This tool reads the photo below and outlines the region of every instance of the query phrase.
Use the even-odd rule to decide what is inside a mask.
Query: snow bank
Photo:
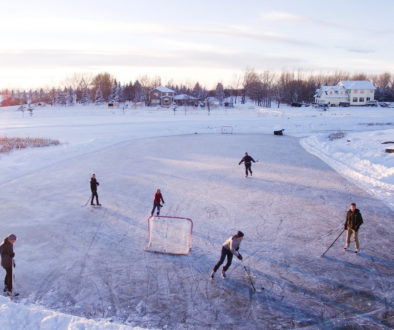
[[[38,305],[26,305],[19,303],[15,303],[4,297],[0,297],[0,329],[4,330],[33,329],[55,329],[59,330],[64,329],[86,329],[115,329],[119,330],[124,329],[143,329],[141,328],[134,327],[112,323],[108,321],[92,320],[80,317],[65,314],[45,309]]]
[[[319,157],[339,173],[348,178],[368,192],[385,202],[394,211],[394,154],[385,153],[385,149],[394,144],[381,144],[384,142],[393,141],[394,133],[394,128],[383,131],[350,133],[345,134],[344,138],[331,140],[329,139],[327,134],[312,135],[300,141],[302,146],[311,153]]]

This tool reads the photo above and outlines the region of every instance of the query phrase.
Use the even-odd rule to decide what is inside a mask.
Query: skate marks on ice
[[[132,325],[165,328],[236,328],[243,329],[275,327],[305,327],[330,328],[362,325],[373,328],[388,328],[392,322],[392,256],[390,220],[392,216],[383,205],[349,183],[344,187],[342,178],[317,159],[303,151],[295,139],[274,140],[268,136],[252,136],[214,137],[198,135],[136,141],[132,144],[87,155],[46,172],[47,186],[37,192],[37,204],[42,198],[42,209],[33,211],[34,228],[19,227],[27,239],[38,230],[44,243],[33,241],[32,259],[22,258],[19,274],[32,273],[24,278],[30,299],[49,307],[73,314],[95,318],[109,318]],[[164,187],[166,204],[161,213],[192,217],[195,225],[191,253],[187,256],[174,256],[151,254],[143,251],[147,237],[147,218],[151,208],[152,188]],[[104,179],[99,195],[104,204],[102,208],[76,207],[59,197],[72,196],[65,187],[77,177],[83,177],[85,169],[79,167],[78,160],[88,164],[100,164],[99,173]],[[209,271],[217,261],[223,240],[241,226],[247,234],[240,250],[255,280],[256,287],[265,286],[264,292],[250,295],[250,286],[240,263],[235,259],[224,280],[217,274],[213,281],[208,280]],[[344,210],[352,200],[359,201],[366,221],[360,232],[361,254],[344,253],[340,242],[323,258],[318,258],[343,222]],[[262,154],[260,168],[254,167],[253,178],[245,181],[242,168],[237,166],[239,151],[252,144],[256,150],[247,150]],[[3,192],[4,201],[15,192],[22,199],[26,190],[9,185],[9,192]],[[58,194],[51,194],[50,188],[57,177],[57,171],[63,173]],[[42,187],[41,179],[25,177],[25,184],[34,187]],[[28,255],[20,241],[18,256]],[[372,249],[378,240],[386,249]],[[8,219],[17,219],[22,216],[9,213]],[[80,181],[72,186],[80,192]],[[86,200],[85,190],[81,189],[82,201]],[[134,155],[139,155],[139,162],[134,162]],[[316,224],[316,214],[322,220]],[[162,148],[163,143],[172,148]],[[197,176],[195,166],[200,166]]]

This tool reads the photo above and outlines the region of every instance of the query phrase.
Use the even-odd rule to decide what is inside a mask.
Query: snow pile
[[[70,329],[68,330],[77,329],[91,330],[98,329],[115,329],[119,330],[134,329],[141,329],[143,328],[131,327],[124,325],[112,323],[107,320],[103,321],[95,320],[91,320],[84,318],[65,314],[58,312],[45,309],[38,305],[26,305],[10,301],[9,298],[4,297],[0,297],[0,329],[4,330],[8,330],[44,329]]]
[[[358,185],[378,198],[386,202],[387,205],[394,209],[394,154],[385,152],[385,149],[394,144],[382,144],[385,142],[393,141],[394,135],[394,128],[382,131],[349,133],[342,138],[332,140],[325,134],[314,135],[301,140],[301,145],[308,151],[322,159],[339,173],[352,180]]]

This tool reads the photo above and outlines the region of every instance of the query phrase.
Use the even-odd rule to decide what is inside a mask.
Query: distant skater
[[[245,167],[245,177],[248,177],[248,171],[250,174],[251,177],[252,175],[252,169],[251,171],[252,162],[256,163],[255,162],[255,161],[251,156],[250,157],[246,151],[244,156],[239,163],[240,166],[244,161]]]
[[[7,293],[10,297],[13,293],[13,266],[15,266],[13,259],[15,255],[13,249],[13,245],[17,239],[15,234],[11,234],[5,238],[0,246],[1,256],[1,266],[5,269],[6,273],[4,282],[5,286],[3,291]]]
[[[219,260],[212,270],[210,274],[210,278],[213,279],[215,273],[223,263],[227,256],[227,261],[226,265],[222,269],[221,275],[225,279],[225,273],[228,269],[232,263],[233,255],[235,255],[239,260],[243,259],[242,255],[238,252],[242,239],[243,241],[244,234],[240,231],[239,231],[223,243],[221,252],[221,256]]]
[[[99,183],[96,179],[96,177],[94,173],[93,173],[91,177],[90,184],[92,194],[91,201],[91,205],[95,205],[94,202],[94,196],[96,199],[96,203],[98,206],[102,206],[101,205],[99,202],[97,191],[97,186],[99,186]]]
[[[152,207],[151,215],[153,216],[154,213],[156,208],[157,208],[157,216],[159,216],[160,212],[160,208],[164,205],[161,205],[161,202],[165,203],[162,195],[160,189],[157,189],[154,196],[153,209]]]
[[[363,222],[362,216],[360,212],[356,207],[356,203],[352,203],[350,204],[350,208],[347,212],[346,219],[344,226],[344,229],[347,230],[345,250],[349,247],[350,241],[350,236],[353,235],[353,238],[355,246],[355,253],[358,253],[359,250],[358,231]]]

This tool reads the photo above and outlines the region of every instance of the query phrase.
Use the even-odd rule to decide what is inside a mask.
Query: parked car
[[[350,107],[350,102],[339,102],[339,107]]]
[[[292,102],[291,105],[293,107],[302,107],[302,103],[296,102]]]
[[[385,102],[379,102],[379,106],[382,107],[386,108],[389,107],[389,104]]]
[[[367,101],[365,105],[366,106],[372,107],[376,107],[378,106],[378,102],[375,100],[370,100],[372,101]]]

